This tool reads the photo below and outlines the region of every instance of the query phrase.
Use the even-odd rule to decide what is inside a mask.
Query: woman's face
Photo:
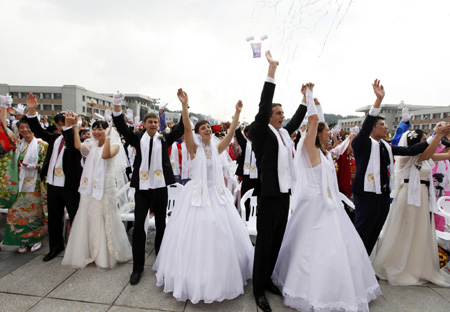
[[[23,122],[19,124],[18,130],[20,134],[25,140],[30,139],[32,139],[34,136],[33,132],[31,132],[31,131],[28,124]]]
[[[210,124],[206,123],[199,127],[198,133],[202,138],[203,141],[207,141],[211,139],[212,135],[212,133]]]
[[[328,126],[326,124],[325,127],[321,133],[319,133],[319,137],[321,144],[325,144],[329,142],[330,142],[331,132]]]
[[[95,139],[99,141],[104,141],[105,139],[105,128],[104,130],[101,126],[97,126],[92,129],[92,134],[94,138]]]

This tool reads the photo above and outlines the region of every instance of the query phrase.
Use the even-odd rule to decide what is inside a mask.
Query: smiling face
[[[321,144],[325,146],[326,146],[331,143],[331,139],[330,141],[331,135],[331,131],[328,126],[329,125],[325,125],[325,128],[321,131],[323,132],[318,133],[319,139]]]
[[[279,130],[282,126],[285,116],[284,117],[284,112],[281,106],[279,104],[272,107],[272,113],[269,122],[275,129]]]
[[[18,125],[18,130],[21,136],[28,142],[29,142],[34,138],[34,134],[31,131],[29,127],[28,123],[24,122],[20,122],[19,127]]]
[[[199,133],[201,137],[204,142],[207,142],[211,140],[212,136],[212,132],[211,125],[208,123],[203,123],[198,129],[198,135]]]
[[[144,127],[146,130],[149,136],[153,137],[155,135],[159,128],[159,122],[158,118],[150,117],[149,117],[145,120],[144,125]]]
[[[105,129],[102,128],[101,124],[98,125],[93,127],[92,130],[92,134],[94,139],[100,141],[98,142],[103,142],[105,139]]]

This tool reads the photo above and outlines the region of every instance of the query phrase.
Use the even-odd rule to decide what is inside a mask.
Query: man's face
[[[90,137],[90,133],[89,131],[85,131],[81,134],[81,138],[84,139],[89,139]]]
[[[65,123],[62,121],[58,121],[56,124],[57,129],[56,132],[62,134],[63,125],[64,127]]]
[[[159,128],[159,122],[157,118],[155,118],[149,117],[151,118],[147,118],[144,124],[144,126],[149,136],[153,137],[158,130]]]
[[[272,108],[272,114],[270,118],[269,122],[275,129],[279,130],[282,126],[283,121],[285,116],[284,117],[284,112],[281,106],[279,105],[278,105]]]
[[[376,124],[372,131],[372,137],[374,137],[374,139],[381,139],[386,137],[387,135],[388,127],[385,122],[385,120],[379,119]]]

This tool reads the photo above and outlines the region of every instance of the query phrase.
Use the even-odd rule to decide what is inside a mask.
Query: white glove
[[[25,110],[26,106],[20,103],[19,103],[17,107],[15,109],[16,113],[20,115],[24,115],[23,114]]]
[[[140,119],[139,116],[135,116],[134,119],[134,126],[135,128],[139,127],[140,123]]]
[[[101,120],[105,120],[105,118],[101,115],[97,113],[94,113],[94,116],[98,118],[97,119]]]
[[[81,128],[82,124],[82,118],[83,117],[79,116],[77,122],[78,127]]]
[[[122,101],[125,99],[125,95],[121,93],[116,93],[115,95],[114,93],[113,100],[113,104],[116,105],[121,105]]]
[[[360,133],[360,128],[356,126],[350,129],[350,133],[351,135],[355,134],[353,135],[358,135],[359,131]]]
[[[408,108],[407,109],[406,107],[402,109],[402,122],[405,123],[409,122],[410,118],[411,120],[412,114],[410,114]]]
[[[28,164],[24,162],[22,162],[22,164],[25,168],[30,169],[35,169],[37,168],[37,164]]]
[[[125,115],[128,121],[131,122],[133,121],[133,113],[132,109],[127,109],[126,111],[126,115]]]
[[[330,131],[335,135],[339,135],[340,131],[340,127],[336,126]]]
[[[5,96],[1,96],[1,107],[6,108],[12,107],[11,106],[13,101],[11,96],[8,94]]]
[[[112,113],[110,109],[106,109],[104,113],[104,120],[109,123],[110,121],[111,123],[112,117]]]

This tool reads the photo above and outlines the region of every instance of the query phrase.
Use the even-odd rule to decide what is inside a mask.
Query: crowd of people
[[[390,145],[386,140],[388,131],[384,118],[378,115],[385,92],[379,80],[373,82],[375,102],[360,128],[354,126],[348,134],[326,123],[320,102],[314,97],[315,85],[309,82],[301,86],[302,101],[287,125],[282,104],[273,103],[277,63],[267,50],[268,73],[262,92],[258,112],[250,125],[238,123],[244,104],[238,100],[232,121],[219,127],[208,120],[199,120],[194,126],[189,119],[189,96],[182,88],[177,93],[182,112],[180,123],[166,124],[163,104],[158,114],[148,113],[141,121],[120,107],[126,95],[118,93],[113,96],[114,109],[92,121],[90,126],[70,110],[54,116],[55,126],[39,121],[36,97],[30,92],[25,105],[12,106],[12,98],[7,95],[1,97],[0,204],[8,209],[3,245],[16,245],[20,254],[41,249],[45,235],[49,235],[49,250],[42,261],[50,261],[65,249],[62,265],[80,269],[93,262],[102,270],[113,269],[120,263],[134,261],[129,284],[138,284],[144,271],[148,213],[153,212],[156,230],[154,247],[157,258],[153,266],[158,284],[178,300],[207,303],[235,298],[244,293],[244,287],[251,278],[256,303],[263,312],[272,311],[264,292],[283,296],[284,304],[300,311],[368,311],[370,301],[382,294],[377,279],[383,279],[394,285],[417,285],[429,282],[448,288],[450,279],[441,273],[435,227],[445,230],[446,225],[437,215],[436,196],[434,173],[439,172],[449,182],[450,154],[446,137],[450,132],[450,125],[439,124],[430,137],[420,130],[410,130],[410,113],[404,108],[401,122]],[[235,193],[243,195],[250,189],[257,198],[257,237],[253,246],[243,219],[250,218],[250,203],[245,203],[246,213],[241,218]],[[134,188],[134,220],[131,245],[119,209],[119,189]],[[178,197],[166,227],[168,186],[176,182],[185,185]],[[66,210],[69,218],[70,233],[66,242],[63,231]],[[354,202],[355,211],[342,202],[342,195]]]

